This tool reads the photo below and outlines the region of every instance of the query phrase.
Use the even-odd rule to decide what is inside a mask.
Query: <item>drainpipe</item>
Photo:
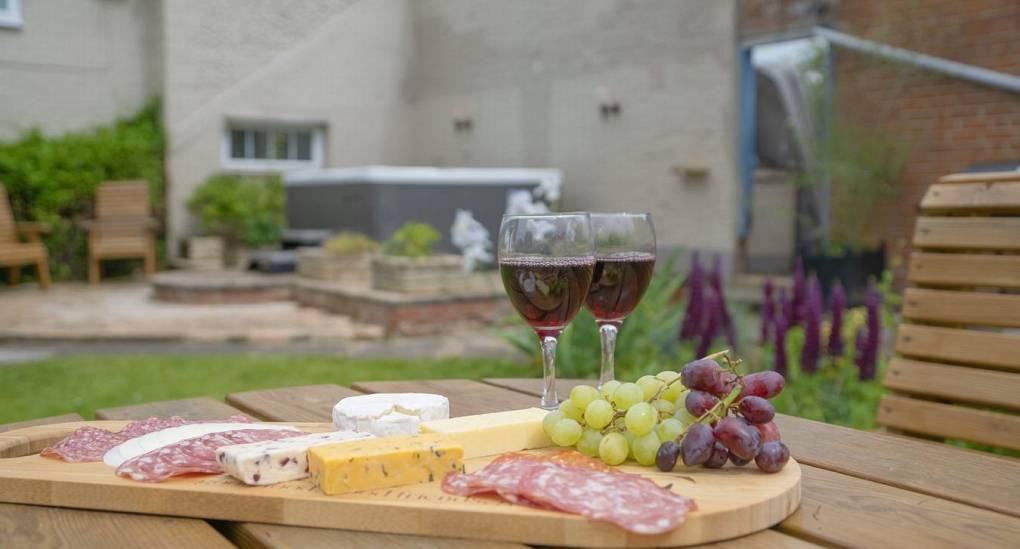
[[[825,27],[815,26],[814,33],[836,45],[887,59],[906,63],[984,85],[1020,94],[1020,77],[1005,73],[949,60],[904,49],[861,38]]]

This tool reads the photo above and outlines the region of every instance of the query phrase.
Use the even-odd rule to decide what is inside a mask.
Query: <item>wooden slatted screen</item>
[[[13,242],[17,241],[16,226],[5,189],[1,184],[0,187],[0,243]]]
[[[948,175],[929,188],[921,202],[922,215],[916,224],[913,243],[915,249],[908,268],[909,288],[904,296],[903,319],[896,338],[897,357],[891,361],[883,383],[895,393],[883,397],[878,410],[878,422],[888,427],[928,437],[959,439],[1020,451],[1020,322],[1020,172]]]

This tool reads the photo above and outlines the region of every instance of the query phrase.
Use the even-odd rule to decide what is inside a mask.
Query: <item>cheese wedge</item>
[[[449,418],[449,400],[441,395],[418,393],[379,393],[344,398],[335,405],[332,414],[334,427],[339,430],[346,430],[370,433],[379,437],[398,436],[409,436],[419,433],[419,422]]]
[[[441,481],[448,472],[463,471],[463,448],[445,438],[446,435],[424,434],[411,437],[376,438],[359,441],[311,447],[308,451],[310,473],[314,483],[326,494],[333,495],[426,482]]]
[[[422,433],[434,433],[446,435],[448,440],[458,443],[464,448],[464,459],[473,458],[529,449],[541,448],[554,445],[542,428],[542,420],[548,412],[539,408],[523,409],[424,422],[421,426]]]
[[[370,434],[347,431],[336,432],[318,433],[277,440],[227,446],[218,449],[216,457],[224,472],[249,485],[267,485],[309,477],[307,450],[318,445],[356,441],[374,437]]]

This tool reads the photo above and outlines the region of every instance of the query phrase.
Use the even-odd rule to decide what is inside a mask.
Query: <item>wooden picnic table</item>
[[[791,451],[802,467],[802,503],[797,512],[771,529],[709,546],[742,548],[843,546],[850,547],[1020,547],[1020,461],[891,434],[860,431],[788,416],[778,416],[776,420]],[[248,523],[207,522],[203,520],[7,504],[0,504],[0,544],[4,547],[70,546],[79,547],[223,547],[264,548],[309,547],[524,548],[520,544],[372,533]],[[320,385],[251,391],[229,394],[225,403],[207,397],[98,410],[96,419],[141,419],[155,415],[175,414],[194,419],[212,419],[240,412],[265,421],[330,421],[331,408],[341,397],[372,392],[431,392],[445,395],[451,400],[451,415],[458,416],[535,406],[540,389],[539,379],[490,379],[482,380],[377,381],[356,383],[351,387]],[[561,394],[583,380],[559,380]],[[61,415],[57,422],[76,418]]]

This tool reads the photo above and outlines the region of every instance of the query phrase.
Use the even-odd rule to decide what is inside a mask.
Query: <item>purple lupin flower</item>
[[[774,328],[772,333],[774,346],[774,370],[779,373],[786,376],[788,368],[788,362],[785,343],[787,327],[786,321],[781,314],[777,314],[774,320]]]
[[[861,379],[869,380],[874,379],[876,374],[881,335],[880,311],[881,297],[873,280],[870,280],[865,300],[867,333],[867,344],[865,348],[864,366],[860,372]]]
[[[770,333],[776,314],[775,310],[776,306],[773,298],[774,288],[773,282],[771,278],[767,278],[763,287],[763,299],[761,308],[760,329],[760,342],[763,344],[770,340]]]
[[[713,267],[709,278],[710,284],[716,295],[719,308],[719,323],[726,336],[727,342],[731,349],[736,350],[736,340],[733,322],[727,306],[723,284],[721,256],[716,254],[713,261]]]
[[[679,335],[681,341],[692,340],[701,334],[705,311],[704,288],[704,273],[699,258],[698,252],[695,251],[692,256],[692,262],[687,281],[688,304],[684,316]]]
[[[798,256],[795,263],[794,278],[792,292],[792,301],[793,307],[792,312],[793,316],[786,317],[790,327],[797,325],[803,320],[804,314],[803,310],[806,300],[806,291],[805,276],[802,258]]]
[[[705,318],[705,322],[702,328],[695,356],[700,357],[706,356],[709,352],[711,345],[719,331],[722,314],[722,308],[720,304],[720,296],[711,288],[705,288],[705,303],[706,307]]]
[[[828,355],[832,357],[841,357],[844,353],[844,342],[842,337],[843,321],[846,305],[846,296],[841,283],[837,279],[832,286],[830,294],[830,306],[831,318],[830,331],[827,349]]]
[[[864,363],[866,359],[867,336],[865,328],[861,326],[858,326],[855,332],[854,346],[855,350],[854,357],[854,363],[858,369],[858,375],[860,379],[864,379],[864,374],[866,367]]]
[[[812,274],[806,296],[803,310],[804,340],[801,356],[801,371],[805,373],[816,373],[821,352],[821,303],[822,299],[820,286],[816,276]]]
[[[781,312],[782,315],[786,324],[787,329],[795,325],[793,321],[794,315],[794,308],[793,301],[790,297],[785,287],[779,290],[777,306],[778,312]]]

